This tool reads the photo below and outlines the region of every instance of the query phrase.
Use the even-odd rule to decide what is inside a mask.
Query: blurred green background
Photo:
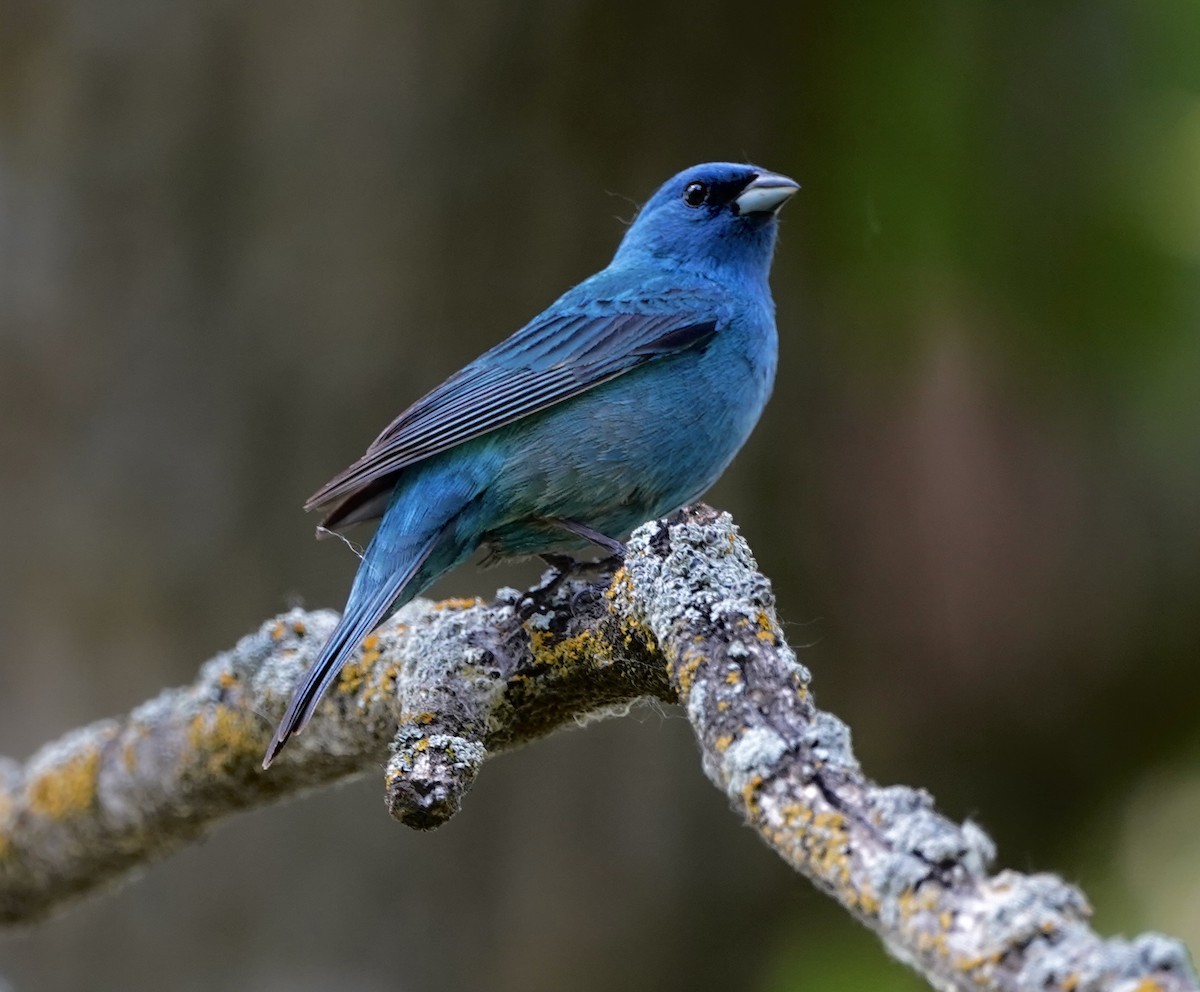
[[[782,344],[777,392],[757,433],[709,500],[733,511],[778,593],[780,614],[815,677],[818,700],[851,722],[861,760],[876,779],[926,785],[950,815],[975,817],[997,838],[1004,866],[1057,871],[1086,888],[1103,932],[1164,929],[1200,949],[1200,13],[1196,0],[686,5],[568,0],[519,4],[288,1],[0,0],[0,516],[0,752],[20,758],[72,727],[133,707],[290,604],[341,607],[356,560],[337,543],[316,544],[299,504],[409,402],[607,261],[638,201],[679,168],[709,158],[747,159],[798,178],[805,188],[787,209],[773,278]],[[647,990],[917,989],[921,985],[744,829],[703,777],[688,726],[675,712],[648,711],[558,736],[487,766],[460,817],[435,835],[413,835],[387,819],[376,777],[235,821],[116,894],[93,899],[34,931],[0,934],[0,980],[13,988]],[[434,592],[486,595],[533,572],[465,568]]]

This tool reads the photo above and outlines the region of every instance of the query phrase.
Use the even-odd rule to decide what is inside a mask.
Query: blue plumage
[[[383,516],[355,578],[342,619],[296,692],[263,761],[268,767],[292,733],[302,730],[325,689],[363,638],[393,612],[482,546],[497,558],[580,552],[595,544],[611,549],[637,524],[673,511],[701,495],[722,473],[754,427],[773,386],[777,349],[774,310],[767,282],[780,208],[798,187],[792,180],[746,165],[715,163],[687,169],[664,184],[639,212],[607,268],[568,291],[538,317],[411,406],[376,439],[361,458],[312,496],[306,508],[327,510],[323,528],[334,531]]]

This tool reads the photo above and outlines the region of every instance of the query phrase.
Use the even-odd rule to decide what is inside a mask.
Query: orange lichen
[[[371,662],[364,658],[346,663],[340,672],[337,685],[338,691],[347,694],[357,693],[362,687],[371,672]]]
[[[428,711],[423,711],[418,713],[406,712],[402,712],[398,719],[398,724],[404,726],[415,724],[428,725],[434,722],[438,718],[435,713]]]
[[[216,681],[219,687],[223,689],[229,689],[237,684],[237,677],[233,672],[226,670],[219,674]]]
[[[476,597],[474,598],[449,598],[438,602],[433,607],[435,611],[442,611],[451,610],[458,611],[473,608],[480,605],[482,600]]]
[[[756,615],[755,619],[759,629],[756,634],[758,640],[765,643],[777,644],[779,640],[779,636],[774,624],[768,614],[764,611],[760,610]]]
[[[258,760],[263,745],[260,722],[248,714],[233,708],[218,704],[196,714],[189,723],[188,742],[193,758],[202,759],[210,773],[220,773],[249,759]]]
[[[371,634],[364,639],[357,658],[343,666],[337,683],[338,691],[348,694],[357,693],[364,690],[364,687],[372,673],[373,667],[382,655],[381,643],[378,634]],[[364,697],[373,697],[374,693],[364,693]],[[393,672],[383,672],[385,678]]]
[[[741,796],[747,812],[751,813],[755,812],[757,805],[756,796],[764,781],[762,776],[756,774],[748,780],[741,790]]]
[[[977,970],[988,965],[997,965],[1002,958],[1005,952],[1001,949],[971,958],[960,958],[954,964],[960,971],[969,972]]]
[[[633,580],[623,565],[613,575],[609,585],[604,594],[604,598],[609,602],[611,611],[617,597],[622,591],[628,596],[632,596],[633,590]]]
[[[100,755],[99,749],[92,744],[71,756],[62,763],[47,770],[26,785],[27,803],[30,811],[38,815],[58,820],[88,809],[95,799]]]
[[[922,931],[917,934],[917,949],[923,953],[934,952],[943,959],[949,956],[949,950],[945,935],[939,932]]]
[[[734,738],[732,734],[721,734],[714,742],[714,746],[718,753],[723,753],[732,745]]]
[[[838,832],[845,832],[845,818],[843,814],[837,812],[823,811],[815,814],[813,821],[814,826],[823,830]]]
[[[791,803],[784,806],[780,812],[783,818],[784,825],[789,828],[793,828],[799,825],[807,825],[812,819],[812,811],[807,807],[799,803]]]
[[[585,630],[574,636],[556,641],[552,635],[546,631],[534,630],[530,632],[530,647],[534,665],[554,667],[563,670],[586,666],[596,667],[611,664],[614,659],[609,644],[592,630]]]
[[[737,685],[741,683],[742,677],[740,670],[736,669],[732,669],[725,675],[725,682],[729,685]]]
[[[864,889],[858,893],[857,902],[862,911],[872,916],[877,916],[881,907],[880,899],[871,891],[867,889]]]
[[[1163,992],[1163,986],[1156,980],[1149,978],[1143,978],[1136,987],[1135,992]]]
[[[621,621],[620,628],[623,638],[623,646],[628,652],[639,646],[649,654],[654,654],[658,652],[658,645],[653,633],[647,625],[631,618],[625,618]]]
[[[847,831],[843,814],[825,811],[814,814],[806,836],[808,862],[815,874],[844,888],[849,885],[850,873],[849,859],[847,853]],[[843,901],[851,901],[858,897],[852,891],[843,894]]]
[[[703,656],[697,655],[685,656],[686,660],[677,668],[675,673],[680,687],[681,695],[689,694],[695,680],[696,673],[703,661]]]

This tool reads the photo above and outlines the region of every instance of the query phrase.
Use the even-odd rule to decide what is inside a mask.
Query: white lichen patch
[[[725,750],[722,763],[725,777],[731,791],[739,792],[757,777],[765,779],[772,775],[788,749],[787,743],[777,732],[765,727],[757,727],[746,731]]]

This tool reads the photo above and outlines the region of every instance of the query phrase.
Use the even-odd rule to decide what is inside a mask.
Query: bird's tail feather
[[[293,733],[300,733],[307,724],[328,686],[338,675],[347,657],[388,614],[406,587],[425,563],[441,535],[434,535],[423,545],[405,568],[398,569],[360,605],[349,604],[337,626],[324,646],[317,660],[310,668],[296,690],[264,756],[263,767],[268,768]]]

